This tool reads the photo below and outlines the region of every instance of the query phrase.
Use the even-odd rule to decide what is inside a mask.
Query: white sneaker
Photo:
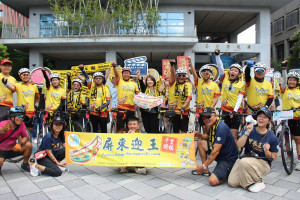
[[[40,171],[36,168],[36,164],[32,164],[34,165],[30,165],[30,172],[31,176],[35,177],[40,175]]]
[[[300,171],[300,160],[298,160],[294,169],[298,171]]]
[[[58,166],[62,172],[64,172],[68,171],[68,168],[66,167]]]
[[[264,189],[265,188],[265,184],[262,182],[260,183],[256,183],[252,185],[247,189],[251,192],[252,192],[256,193]]]
[[[136,168],[135,171],[137,174],[146,175],[147,175],[147,171],[146,168]]]

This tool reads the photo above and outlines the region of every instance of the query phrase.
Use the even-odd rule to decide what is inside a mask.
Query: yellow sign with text
[[[125,133],[123,134],[93,133],[65,132],[66,144],[66,162],[70,164],[90,165],[99,166],[109,166],[113,167],[122,166],[133,166],[156,167],[169,167],[192,168],[196,167],[195,151],[194,134],[140,134],[142,133],[130,134]]]

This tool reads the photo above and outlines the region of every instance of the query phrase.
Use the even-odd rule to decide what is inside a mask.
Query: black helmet
[[[20,106],[13,106],[15,107],[11,107],[9,113],[9,117],[13,117],[21,115],[25,115],[26,112],[24,107]]]

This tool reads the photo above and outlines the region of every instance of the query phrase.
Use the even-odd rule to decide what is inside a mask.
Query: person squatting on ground
[[[265,185],[263,181],[263,176],[270,171],[271,163],[273,161],[277,158],[278,147],[279,143],[276,135],[269,130],[268,129],[272,119],[272,113],[266,109],[263,109],[257,112],[257,127],[254,127],[254,124],[248,124],[243,132],[241,137],[237,140],[237,146],[241,148],[245,147],[245,154],[242,158],[237,160],[232,169],[228,179],[228,184],[232,187],[242,187],[252,192],[258,192],[264,189]]]
[[[205,124],[210,127],[209,132],[201,134],[196,131],[194,132],[196,137],[200,138],[197,144],[199,152],[200,157],[203,165],[199,165],[195,170],[191,171],[193,175],[198,175],[209,176],[209,181],[210,185],[215,186],[220,184],[224,182],[227,178],[238,156],[238,150],[231,132],[229,128],[217,115],[215,110],[211,107],[207,107],[203,109],[202,117]],[[214,170],[211,175],[208,166],[215,160],[217,164]]]
[[[28,140],[28,138],[25,125],[23,121],[25,114],[25,109],[19,106],[15,106],[10,108],[9,115],[9,120],[5,120],[0,122],[0,175],[1,173],[1,169],[5,160],[5,159],[12,158],[23,155],[24,159],[21,165],[22,169],[29,172],[30,168],[28,162],[32,152],[32,144]],[[15,143],[17,139],[18,143]]]

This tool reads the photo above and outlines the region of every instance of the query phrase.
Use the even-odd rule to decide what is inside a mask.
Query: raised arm
[[[220,50],[218,49],[216,49],[214,53],[215,53],[216,63],[218,67],[220,76],[221,77],[223,76],[225,72],[224,73],[224,68],[223,63],[221,59],[219,53],[220,55]]]
[[[247,84],[249,84],[251,79],[250,72],[252,66],[253,68],[254,64],[252,61],[248,61],[247,64],[247,66],[245,70],[245,80]]]
[[[118,64],[114,61],[113,60],[112,64],[115,75],[116,81],[118,83],[120,79],[120,75],[116,67],[117,65]]]
[[[285,61],[281,62],[282,70],[282,79],[281,88],[284,89],[286,88],[287,84],[287,66],[288,62],[287,60],[283,60]]]
[[[191,59],[189,56],[188,59],[191,70],[192,73],[194,78],[194,83],[198,78],[198,76],[194,67],[191,61]]]
[[[175,82],[175,78],[176,74],[175,73],[175,63],[176,63],[174,59],[173,59],[171,60],[170,61],[171,68],[170,79],[170,85],[171,85]]]
[[[46,69],[44,68],[42,68],[42,72],[46,83],[46,88],[49,89],[50,87],[50,81],[46,73]]]
[[[14,85],[8,84],[8,79],[5,77],[2,78],[2,83],[10,90],[13,92],[17,91],[16,90],[16,87]]]

